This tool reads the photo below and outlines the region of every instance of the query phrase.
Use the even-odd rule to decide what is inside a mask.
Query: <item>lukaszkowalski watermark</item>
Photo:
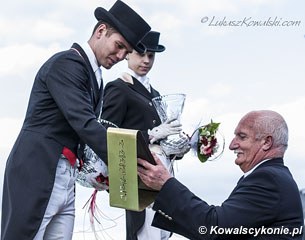
[[[226,228],[215,226],[211,226],[208,228],[205,226],[200,226],[198,229],[199,234],[204,235],[204,234],[217,235],[251,235],[254,237],[256,237],[260,235],[287,235],[292,236],[301,235],[303,231],[303,226],[293,228],[283,227],[285,226],[277,227],[265,227],[263,226],[255,228],[249,227],[244,227],[242,226],[238,227]]]
[[[252,17],[246,17],[239,19],[230,19],[225,16],[226,17],[221,17],[219,18],[215,16],[210,17],[206,16],[202,18],[201,19],[201,23],[206,24],[210,27],[297,27],[301,26],[301,20],[291,20],[285,19],[281,17],[276,16],[274,17],[268,17],[265,19],[255,19]]]

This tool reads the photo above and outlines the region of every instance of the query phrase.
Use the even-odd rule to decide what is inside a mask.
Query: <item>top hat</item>
[[[159,45],[159,41],[160,33],[155,31],[149,31],[142,40],[141,42],[145,45],[147,51],[154,52],[162,52],[166,49],[165,48],[163,45]]]
[[[127,5],[123,1],[117,0],[113,6],[108,11],[101,7],[96,8],[94,14],[97,20],[102,20],[108,23],[118,31],[133,48],[137,51],[141,53],[145,52],[146,50],[145,46],[141,43],[141,39],[145,36],[146,33],[150,31],[151,27],[147,24],[143,18]]]

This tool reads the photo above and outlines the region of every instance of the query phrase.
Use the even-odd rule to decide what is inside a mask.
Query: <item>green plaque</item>
[[[154,160],[148,147],[140,131],[120,128],[113,128],[109,127],[107,131],[108,170],[109,172],[109,184],[110,206],[122,208],[135,211],[141,211],[154,201],[157,192],[144,185],[137,175],[137,158],[139,157],[155,164]]]

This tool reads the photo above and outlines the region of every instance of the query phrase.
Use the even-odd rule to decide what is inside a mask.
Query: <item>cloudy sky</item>
[[[211,119],[221,122],[222,131],[227,143],[225,151],[221,159],[203,164],[190,153],[175,165],[176,176],[194,192],[211,204],[220,204],[228,195],[242,173],[234,163],[234,156],[228,149],[228,145],[233,136],[233,131],[239,120],[248,111],[260,109],[269,109],[277,111],[286,119],[290,129],[289,148],[285,157],[285,163],[290,169],[300,189],[305,188],[304,172],[305,168],[305,139],[303,127],[305,120],[305,67],[305,2],[301,0],[193,0],[184,1],[164,0],[126,0],[126,3],[133,7],[149,22],[153,29],[161,32],[160,43],[166,46],[166,51],[156,55],[154,69],[149,73],[152,85],[163,94],[183,92],[187,95],[182,121],[185,131],[191,133],[199,121],[207,122]],[[94,9],[99,6],[109,9],[115,0],[63,0],[43,1],[33,0],[23,1],[11,0],[2,4],[0,18],[0,79],[1,83],[0,108],[0,161],[3,166],[0,170],[0,189],[2,193],[2,181],[5,162],[22,124],[33,80],[38,69],[55,52],[68,49],[75,42],[82,43],[87,41],[96,22],[93,15]],[[107,194],[101,191],[98,195],[98,206],[105,215],[97,227],[101,239],[125,239],[124,210],[109,207]],[[74,239],[94,239],[90,231],[88,216],[83,206],[93,190],[77,186],[77,212]],[[127,66],[123,62],[103,73],[105,82],[116,79]],[[173,239],[184,239],[176,235]]]

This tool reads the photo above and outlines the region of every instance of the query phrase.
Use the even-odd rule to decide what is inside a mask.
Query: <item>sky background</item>
[[[235,128],[240,118],[251,110],[268,109],[278,111],[286,120],[290,130],[289,147],[285,156],[285,163],[290,169],[300,189],[305,188],[304,174],[305,170],[305,138],[304,133],[305,111],[305,27],[305,0],[191,0],[185,1],[163,0],[126,0],[125,2],[136,10],[151,25],[152,29],[161,32],[160,43],[166,47],[166,52],[156,54],[154,67],[149,74],[152,85],[162,94],[185,93],[187,97],[182,117],[185,132],[191,133],[200,121],[205,124],[212,119],[221,123],[221,130],[227,142],[223,156],[215,161],[202,164],[191,152],[175,165],[176,176],[196,194],[210,204],[218,205],[227,198],[242,173],[234,163],[235,156],[228,149]],[[1,194],[4,167],[7,158],[22,125],[34,77],[42,64],[54,53],[70,48],[73,42],[83,43],[88,40],[96,21],[93,14],[94,9],[99,6],[109,9],[115,1],[111,0],[92,0],[88,1],[76,0],[63,0],[43,1],[33,0],[23,1],[11,0],[1,4],[0,25],[0,150],[0,188]],[[99,239],[125,239],[125,229],[124,210],[110,207],[107,192],[99,192],[97,201],[99,208],[105,215],[96,227]],[[75,234],[72,240],[94,239],[90,229],[88,215],[83,207],[93,190],[77,185]],[[126,67],[124,60],[111,69],[102,71],[105,83],[117,78]],[[268,26],[254,26],[256,22],[261,24],[268,21]],[[185,239],[176,235],[171,239]]]

